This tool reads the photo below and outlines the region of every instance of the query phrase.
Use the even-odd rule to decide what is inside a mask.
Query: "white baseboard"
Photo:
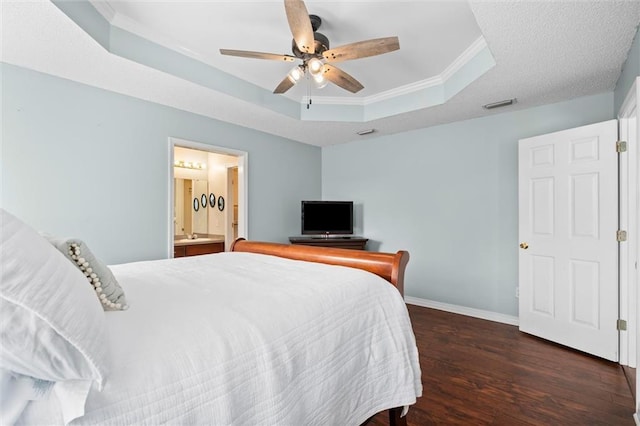
[[[406,303],[423,307],[431,308],[444,311],[473,317],[492,321],[517,326],[519,323],[519,318],[514,316],[488,311],[472,308],[440,302],[408,296],[404,297]]]

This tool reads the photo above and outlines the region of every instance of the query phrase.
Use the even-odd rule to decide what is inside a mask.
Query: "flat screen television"
[[[301,231],[303,235],[322,235],[327,236],[335,234],[344,235],[353,234],[353,201],[301,201]]]

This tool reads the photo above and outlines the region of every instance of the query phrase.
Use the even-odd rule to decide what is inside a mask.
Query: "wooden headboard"
[[[409,256],[408,251],[399,251],[395,254],[344,249],[297,245],[250,241],[240,238],[231,245],[231,251],[240,252],[248,252],[271,255],[292,259],[358,268],[371,272],[387,280],[397,288],[400,294],[404,296],[404,275]]]

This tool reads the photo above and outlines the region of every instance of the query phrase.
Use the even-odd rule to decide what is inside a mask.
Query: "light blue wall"
[[[638,76],[640,76],[640,31],[637,31],[634,39],[628,54],[627,59],[622,67],[622,71],[618,80],[614,94],[614,110],[617,115],[633,83]]]
[[[628,92],[636,78],[636,77],[640,76],[640,31],[637,31],[631,47],[629,51],[628,56],[623,66],[621,74],[617,82],[614,93],[614,112],[618,113],[625,99]]]
[[[519,139],[614,118],[612,92],[561,103],[428,128],[389,136],[326,147],[322,151],[322,198],[354,200],[356,207],[356,227],[359,233],[370,239],[371,248],[389,252],[405,249],[411,253],[405,280],[406,295],[516,316],[518,311],[515,291],[518,280],[518,250],[517,147]]]
[[[2,98],[1,205],[37,229],[63,236],[72,236],[84,239],[98,256],[109,264],[166,257],[168,242],[168,137],[174,137],[249,152],[249,237],[258,240],[286,242],[288,236],[299,234],[299,203],[301,199],[319,199],[321,191],[321,152],[318,148],[178,110],[2,63]]]

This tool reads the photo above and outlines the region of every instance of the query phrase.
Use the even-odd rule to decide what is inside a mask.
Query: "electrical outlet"
[[[515,292],[515,297],[518,298],[519,298],[519,286],[517,286]]]

